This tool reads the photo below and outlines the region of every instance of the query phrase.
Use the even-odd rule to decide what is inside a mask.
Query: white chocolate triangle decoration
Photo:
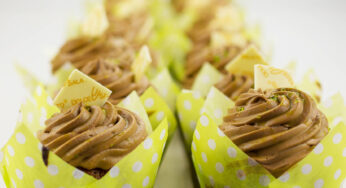
[[[228,72],[232,73],[245,75],[252,76],[254,75],[254,65],[259,64],[266,65],[268,64],[254,45],[252,45],[247,48],[229,63],[227,64],[225,68]]]
[[[64,86],[57,95],[54,100],[54,104],[58,106],[60,109],[64,109],[82,102],[85,105],[91,106],[92,105],[97,105],[102,106],[108,99],[112,91],[110,90],[83,73],[76,69],[70,74],[70,75]]]
[[[255,65],[255,70],[254,81],[255,89],[261,89],[263,90],[281,88],[293,88],[294,86],[294,82],[291,76],[287,71],[270,66],[264,65]]]

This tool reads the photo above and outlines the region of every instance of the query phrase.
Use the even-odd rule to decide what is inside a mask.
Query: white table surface
[[[282,67],[292,61],[297,61],[298,65],[298,76],[310,68],[314,68],[322,82],[324,98],[340,91],[345,98],[346,94],[346,45],[346,1],[342,0],[292,0],[288,1],[266,0],[241,0],[240,4],[245,8],[250,21],[260,23],[261,25],[266,45],[273,49],[272,63],[278,67]],[[27,95],[21,81],[14,71],[13,63],[17,62],[24,66],[43,80],[48,80],[50,76],[49,61],[54,53],[63,42],[66,36],[68,21],[71,17],[80,17],[83,7],[83,0],[60,0],[56,1],[40,0],[31,1],[25,0],[0,0],[0,103],[2,107],[0,111],[0,119],[1,123],[0,130],[0,148],[4,145],[9,138],[14,128],[20,105]],[[0,188],[5,186],[0,178]]]

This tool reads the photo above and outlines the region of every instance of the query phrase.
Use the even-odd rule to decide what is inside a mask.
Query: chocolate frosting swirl
[[[190,88],[198,73],[204,64],[208,62],[216,68],[223,73],[227,73],[224,69],[225,66],[235,57],[241,52],[242,48],[238,46],[233,45],[225,47],[216,49],[212,49],[211,47],[207,47],[205,46],[200,49],[194,49],[188,54],[186,63],[185,64],[185,78],[184,85],[186,88]]]
[[[125,156],[137,147],[147,136],[146,129],[144,123],[136,114],[125,109],[114,106],[108,102],[103,107],[95,106],[87,107],[81,104],[75,105],[68,109],[54,115],[45,122],[46,128],[38,132],[38,138],[44,146],[70,164],[76,167],[86,169],[99,169],[108,170],[112,167]]]
[[[92,78],[112,91],[109,101],[113,104],[117,104],[123,99],[127,96],[133,91],[136,91],[140,96],[150,85],[149,80],[145,76],[138,82],[135,81],[134,74],[130,71],[121,68],[113,63],[111,63],[101,59],[92,61],[85,65],[80,70]]]
[[[250,89],[253,88],[253,84],[254,82],[252,77],[250,76],[235,74],[231,74],[229,73],[223,77],[223,79],[218,82],[215,86],[217,88],[227,96],[233,100],[236,100],[239,95],[246,92]]]
[[[236,145],[259,163],[275,176],[279,176],[306,156],[324,137],[328,132],[328,123],[325,116],[317,107],[313,99],[308,95],[300,90],[288,88],[263,91],[259,90],[252,90],[241,95],[235,102],[235,107],[229,110],[229,114],[224,117],[224,123],[219,127]]]
[[[58,54],[54,58],[51,62],[52,66],[52,72],[56,71],[62,66],[66,63],[70,63],[78,69],[82,67],[91,61],[101,58],[111,59],[117,61],[118,63],[128,67],[132,63],[135,58],[135,49],[129,44],[125,40],[117,38],[113,38],[106,35],[104,35],[98,38],[86,37],[81,37],[67,41],[61,48]]]

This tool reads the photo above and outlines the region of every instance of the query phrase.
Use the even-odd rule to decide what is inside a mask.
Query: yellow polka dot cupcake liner
[[[263,167],[245,153],[232,142],[218,127],[222,122],[222,117],[226,114],[228,109],[235,104],[216,88],[212,88],[209,92],[206,99],[204,101],[190,93],[188,98],[184,98],[183,105],[185,109],[185,113],[181,113],[183,119],[194,112],[199,116],[192,138],[191,147],[192,158],[196,173],[201,187],[218,187],[222,188],[231,187],[270,187],[274,188],[291,187],[298,188],[313,187],[317,188],[328,187],[342,187],[346,182],[346,127],[344,120],[346,116],[344,102],[340,94],[335,95],[324,103],[320,104],[320,109],[327,115],[330,126],[330,130],[327,136],[315,147],[313,151],[278,178],[276,178]],[[199,106],[201,110],[196,110]]]
[[[132,93],[119,105],[137,113],[146,123],[152,126],[154,131],[134,150],[109,170],[107,174],[98,180],[70,165],[64,161],[54,153],[50,152],[48,160],[48,166],[45,165],[42,158],[42,146],[36,136],[36,132],[43,128],[45,120],[53,114],[58,112],[58,108],[54,106],[52,100],[41,86],[35,90],[33,97],[25,102],[21,108],[19,117],[15,131],[7,143],[0,152],[0,170],[3,176],[4,181],[7,187],[49,188],[54,187],[74,188],[83,187],[91,188],[96,187],[119,187],[123,188],[146,187],[153,187],[163,152],[168,136],[168,124],[166,116],[158,115],[156,127],[151,125],[145,109],[136,93]],[[155,103],[160,104],[161,101],[153,100],[153,107]],[[152,90],[147,90],[149,97]]]

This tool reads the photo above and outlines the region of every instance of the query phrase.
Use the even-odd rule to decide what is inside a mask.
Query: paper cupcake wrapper
[[[192,140],[192,136],[196,126],[198,119],[203,112],[202,108],[204,104],[207,95],[210,90],[223,76],[218,70],[208,63],[205,63],[199,72],[192,87],[192,90],[184,90],[178,95],[176,103],[177,113],[178,111],[179,124],[182,130],[184,137],[186,147],[187,151],[190,151],[190,147]]]
[[[181,90],[183,91],[178,95],[177,100],[177,109],[179,121],[179,124],[184,136],[185,143],[187,150],[190,150],[190,146],[192,141],[192,136],[196,126],[198,119],[199,118],[202,111],[201,111],[205,100],[198,91],[185,90]]]
[[[140,100],[143,106],[144,106],[145,112],[149,115],[149,119],[153,129],[154,129],[160,125],[163,119],[167,119],[168,129],[168,135],[169,139],[171,138],[175,131],[177,127],[177,122],[175,118],[174,114],[165,102],[159,95],[152,87],[150,87],[141,95]]]
[[[134,150],[119,162],[102,178],[98,180],[68,164],[52,152],[49,153],[49,162],[48,167],[44,165],[42,158],[41,150],[42,146],[39,141],[35,136],[37,131],[43,128],[45,120],[59,110],[52,104],[52,100],[40,86],[35,93],[34,100],[28,100],[23,104],[17,126],[14,133],[8,142],[0,152],[0,160],[1,172],[7,187],[31,187],[35,188],[50,187],[111,187],[153,187],[156,175],[168,135],[168,127],[166,119],[161,122],[145,141],[144,141]],[[121,105],[138,114],[143,120],[148,119],[145,123],[150,125],[148,118],[142,105],[137,95],[133,93],[126,99],[126,103]]]
[[[314,150],[303,159],[292,167],[279,178],[275,178],[264,168],[235,145],[218,127],[222,122],[222,117],[226,114],[228,109],[234,105],[229,99],[216,89],[212,88],[203,106],[204,110],[203,114],[199,119],[193,138],[193,141],[191,145],[192,157],[201,187],[296,187],[342,187],[342,181],[346,182],[346,127],[342,118],[339,122],[335,122],[335,118],[327,116],[334,113],[341,118],[345,111],[333,111],[339,108],[345,109],[343,103],[335,103],[340,101],[337,96],[332,97],[330,106],[325,107],[326,114],[330,123],[330,131],[326,137],[314,148]]]
[[[169,137],[173,134],[177,126],[177,122],[173,113],[175,109],[176,97],[180,91],[179,88],[170,75],[167,69],[163,69],[151,82],[154,88],[149,88],[139,97],[142,103],[145,108],[147,114],[149,114],[149,120],[153,127],[157,127],[161,121],[165,118],[167,118],[169,127]],[[53,83],[47,84],[46,87],[50,96],[52,96],[63,86],[71,72],[75,69],[72,65],[66,64],[61,68],[57,71],[53,78]],[[35,88],[41,83],[35,77],[35,76],[31,74],[23,67],[17,66],[17,70],[23,81],[25,85],[30,91],[32,93],[36,90],[32,89]],[[121,103],[127,103],[124,99]]]

